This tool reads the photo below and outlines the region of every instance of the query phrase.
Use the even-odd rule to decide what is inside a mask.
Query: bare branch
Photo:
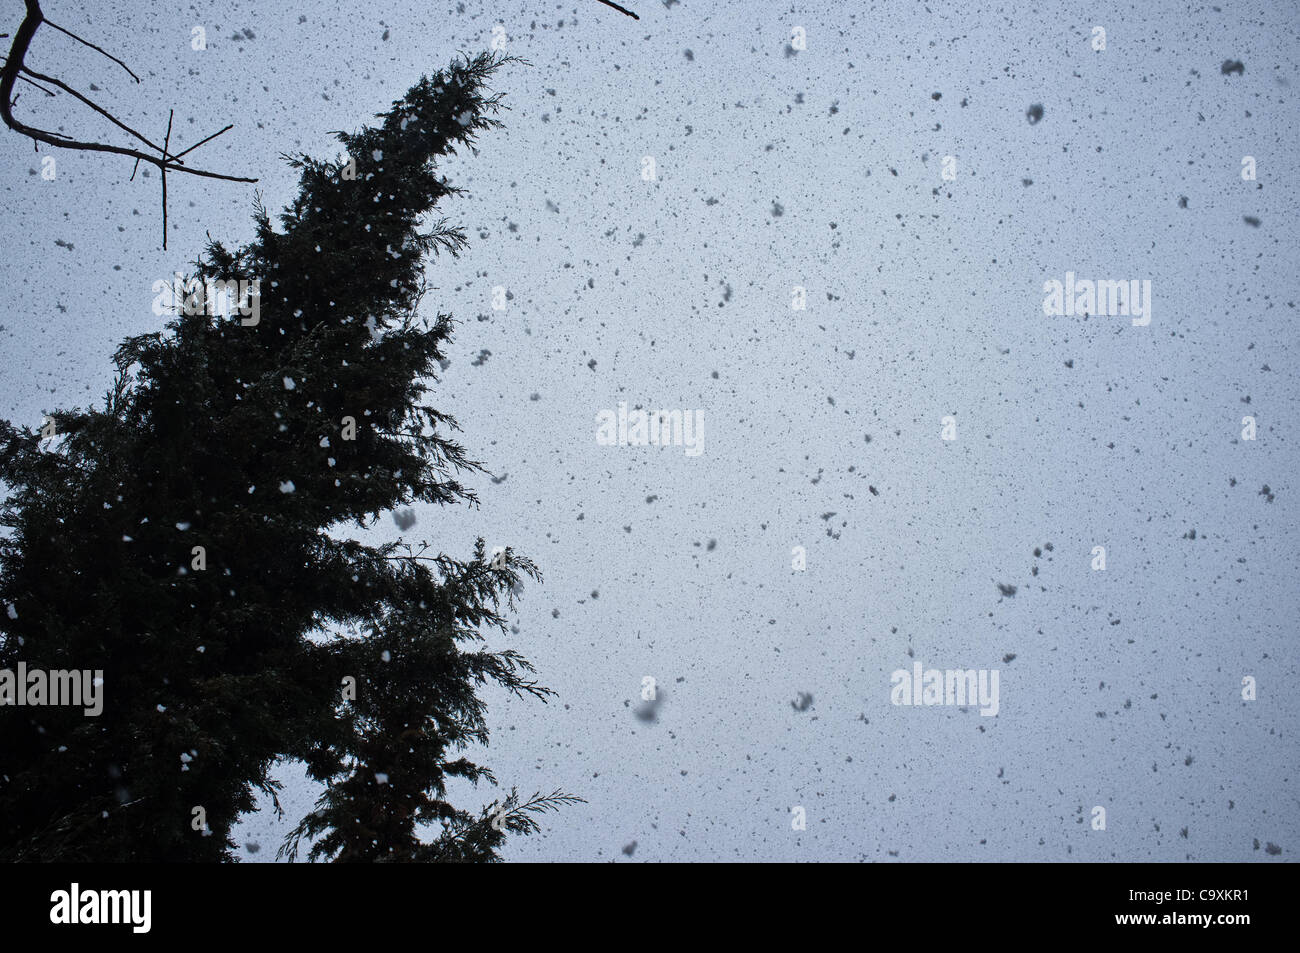
[[[94,151],[122,155],[157,166],[198,176],[238,182],[257,182],[255,178],[226,175],[176,164],[169,155],[153,156],[134,149],[102,143],[82,141],[57,133],[29,126],[13,117],[11,106],[12,91],[21,70],[50,83],[50,78],[25,69],[23,61],[37,27],[45,21],[37,0],[25,0],[28,14],[15,35],[9,56],[0,75],[0,118],[11,128],[25,136],[52,146],[80,151]],[[142,135],[123,124],[117,123],[142,141],[149,142]],[[89,105],[94,105],[65,85],[61,86]]]
[[[88,47],[95,50],[119,65],[139,83],[141,82],[140,78],[123,62],[96,45],[59,26],[46,18],[44,22],[52,28],[61,32]]]
[[[634,19],[639,20],[638,15],[631,11],[609,0],[600,0],[598,1]]]
[[[226,181],[256,183],[257,178],[229,175],[185,166],[181,157],[230,130],[229,125],[176,154],[170,154],[170,134],[175,112],[169,113],[168,134],[161,147],[59,79],[36,72],[27,67],[24,62],[37,29],[45,24],[103,55],[120,66],[139,83],[140,79],[125,63],[98,46],[45,18],[38,0],[24,0],[26,14],[15,34],[7,57],[0,72],[0,119],[11,129],[33,140],[34,147],[41,143],[58,148],[126,156],[135,160],[131,180],[142,161],[158,167],[162,174],[164,232],[163,247],[166,248],[167,210],[166,199],[166,175],[170,171]],[[150,154],[133,148],[77,139],[60,133],[28,125],[14,116],[13,108],[18,98],[13,88],[20,80],[34,86],[49,95],[55,95],[32,80],[39,80],[66,92],[156,153]]]
[[[167,166],[164,162],[161,173],[161,180],[163,227],[163,250],[167,249]],[[169,119],[162,152],[165,158],[169,146],[174,114],[174,110],[169,110]]]
[[[26,76],[20,75],[18,78],[41,91],[50,97],[55,97],[55,92],[44,88]],[[0,57],[0,63],[7,62],[7,57]],[[22,72],[26,72],[25,67]]]
[[[96,104],[62,81],[55,78],[34,71],[23,65],[21,72],[27,76],[36,78],[62,89],[104,117],[148,146],[153,149],[160,149],[157,145],[138,132],[117,119],[106,110]]]
[[[185,155],[233,128],[233,123],[228,125],[179,153],[171,157],[172,161],[179,163],[179,160]]]
[[[52,91],[46,89],[25,76],[21,76],[20,79],[25,82],[41,91],[50,97],[55,97],[56,94]]]

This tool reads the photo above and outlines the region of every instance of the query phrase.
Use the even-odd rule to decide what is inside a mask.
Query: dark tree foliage
[[[181,314],[161,332],[128,339],[116,353],[117,378],[102,410],[52,412],[53,439],[0,422],[0,478],[10,489],[0,520],[10,531],[0,542],[0,668],[104,670],[103,714],[87,718],[80,707],[0,707],[0,860],[228,861],[231,825],[260,792],[276,796],[269,770],[278,759],[299,758],[327,791],[290,840],[316,838],[311,857],[346,861],[493,860],[507,833],[535,831],[534,814],[574,799],[558,794],[521,801],[515,792],[474,816],[445,799],[448,778],[495,780],[464,751],[489,739],[479,690],[488,683],[545,701],[523,657],[484,646],[483,631],[503,630],[513,591],[536,567],[511,551],[489,558],[481,538],[467,561],[401,543],[366,547],[341,532],[411,502],[477,504],[457,477],[481,469],[452,438],[456,422],[423,402],[453,328],[449,315],[419,316],[425,256],[465,246],[462,230],[428,216],[455,190],[436,171],[436,159],[469,148],[502,107],[485,84],[505,60],[483,53],[421,80],[372,127],[337,136],[346,153],[335,161],[288,157],[301,174],[299,193],[275,226],[258,201],[256,241],[234,251],[212,241],[190,278],[260,281],[260,321],[250,325],[237,314]]]

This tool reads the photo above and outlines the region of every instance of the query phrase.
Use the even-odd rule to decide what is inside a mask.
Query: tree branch
[[[140,78],[123,62],[96,45],[87,41],[73,33],[61,27],[45,18],[44,22],[50,27],[63,33],[86,46],[99,52],[106,57],[119,65],[139,83],[141,82]]]
[[[41,91],[50,97],[54,97],[55,93],[53,91],[46,89],[24,75],[21,75],[17,78],[25,82]],[[7,62],[7,57],[0,57],[0,64]],[[28,72],[25,68],[21,72]],[[0,36],[8,36],[6,34]],[[15,95],[15,102],[17,97]]]
[[[186,166],[180,158],[230,129],[229,125],[177,154],[168,153],[173,114],[169,115],[168,137],[160,147],[60,80],[26,68],[24,61],[38,27],[45,24],[103,55],[119,65],[139,83],[139,77],[123,62],[96,45],[46,19],[37,0],[25,0],[26,15],[14,35],[9,54],[0,70],[0,118],[7,127],[34,141],[58,148],[126,156],[134,159],[136,168],[142,160],[155,166],[162,172],[164,215],[164,249],[166,245],[166,173],[170,171],[226,181],[254,183],[258,179],[224,174]],[[35,85],[35,78],[65,91],[158,154],[154,155],[131,148],[80,139],[28,125],[14,117],[13,107],[17,100],[13,89],[19,80]]]
[[[43,81],[62,89],[117,126],[130,134],[152,149],[159,150],[158,146],[140,133],[120,121],[106,110],[96,104],[62,81],[55,78],[34,71],[24,66],[21,68],[22,78],[29,76]]]
[[[167,166],[165,162],[161,168],[161,182],[163,229],[163,250],[167,249]],[[166,157],[170,139],[174,114],[174,110],[169,110],[169,120],[162,150],[162,155]]]
[[[631,11],[609,0],[598,0],[602,3],[634,19],[639,20],[638,15]]]

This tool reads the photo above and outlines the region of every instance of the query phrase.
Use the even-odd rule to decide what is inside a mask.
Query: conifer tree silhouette
[[[490,560],[480,539],[466,560],[402,541],[368,547],[343,531],[411,503],[477,505],[460,478],[481,469],[453,439],[457,422],[424,402],[453,329],[450,316],[419,314],[426,257],[466,247],[462,230],[430,215],[457,191],[437,172],[436,159],[473,145],[503,106],[485,85],[507,58],[482,53],[422,79],[369,128],[337,135],[345,155],[331,160],[286,156],[300,174],[299,192],[275,225],[258,199],[255,240],[235,250],[212,241],[196,263],[182,311],[163,331],[127,339],[115,355],[117,378],[101,409],[52,412],[41,433],[0,422],[0,478],[9,490],[0,521],[10,532],[0,540],[0,669],[103,670],[103,714],[88,718],[79,707],[0,705],[0,860],[218,861],[232,859],[231,827],[260,792],[276,797],[270,770],[279,758],[298,758],[327,790],[288,842],[315,838],[310,857],[344,861],[494,860],[506,834],[535,831],[534,814],[578,799],[558,792],[521,801],[516,791],[476,815],[447,803],[446,779],[495,780],[464,749],[488,742],[484,703],[475,692],[488,682],[543,701],[549,695],[517,652],[484,647],[483,631],[503,630],[514,587],[537,568],[511,550]],[[223,313],[195,289],[230,279],[257,282],[256,319]]]

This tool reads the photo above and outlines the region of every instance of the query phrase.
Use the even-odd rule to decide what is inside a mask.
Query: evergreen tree
[[[260,792],[276,796],[269,769],[280,758],[299,758],[327,791],[293,835],[317,838],[311,856],[347,861],[492,860],[507,833],[536,830],[532,815],[573,799],[562,793],[521,802],[515,792],[476,817],[446,802],[446,778],[495,779],[463,750],[488,741],[484,704],[475,692],[488,682],[545,701],[523,657],[483,646],[483,631],[502,630],[515,587],[536,567],[511,551],[489,559],[481,539],[465,561],[401,542],[371,548],[341,534],[411,502],[477,504],[459,477],[481,469],[454,440],[456,421],[424,403],[453,327],[448,314],[419,315],[426,255],[465,247],[462,230],[428,216],[456,190],[436,171],[436,159],[472,146],[502,107],[485,84],[506,59],[482,53],[421,80],[370,127],[337,135],[345,154],[333,160],[287,157],[300,174],[299,192],[275,226],[258,201],[256,240],[235,250],[211,241],[188,278],[185,308],[163,331],[129,339],[116,352],[116,380],[101,409],[52,412],[43,435],[0,422],[0,478],[10,490],[0,520],[11,532],[0,541],[0,670],[103,670],[103,714],[88,718],[79,707],[0,707],[0,860],[230,860],[232,824]],[[216,313],[198,288],[233,279],[257,282],[261,299],[243,298],[244,313]]]

